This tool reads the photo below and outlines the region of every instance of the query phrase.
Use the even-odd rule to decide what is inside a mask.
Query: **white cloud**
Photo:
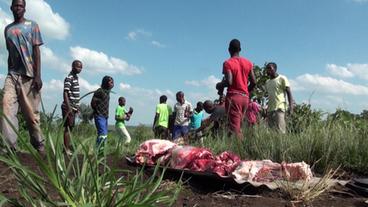
[[[342,66],[338,66],[334,64],[327,64],[326,67],[327,71],[331,74],[338,77],[345,78],[350,78],[354,76],[354,74],[346,67]]]
[[[342,78],[347,78],[356,77],[361,79],[368,80],[368,64],[359,64],[355,63],[355,64],[350,63],[345,66],[340,66],[333,64],[327,64],[326,67],[329,73],[335,76]]]
[[[88,92],[94,91],[98,89],[101,86],[97,84],[92,84],[90,83],[86,80],[80,77],[79,78],[79,83],[81,92],[83,91],[87,93]]]
[[[139,30],[131,31],[127,34],[126,39],[131,40],[136,40],[140,37],[151,37],[152,35],[151,33],[146,31],[142,29],[137,29]]]
[[[368,64],[349,64],[351,63],[347,64],[347,66],[348,70],[352,72],[356,77],[366,80],[368,80]]]
[[[317,74],[313,75],[309,74],[303,74],[305,75],[298,76],[295,81],[299,86],[301,88],[305,90],[312,90],[317,92],[318,93],[334,94],[359,95],[368,95],[368,87],[363,85],[353,84],[342,80],[334,79],[335,78],[321,76]]]
[[[71,70],[71,64],[72,63],[68,64],[63,60],[56,56],[53,51],[49,48],[45,46],[42,46],[41,49],[41,55],[42,67],[44,67],[50,69],[55,69],[63,72],[67,72]]]
[[[120,90],[130,89],[131,87],[131,85],[123,83],[120,83],[119,86]]]
[[[64,40],[69,34],[69,29],[70,27],[68,22],[59,14],[53,11],[53,10],[49,4],[43,0],[33,0],[31,1],[27,1],[27,11],[25,16],[30,18],[30,19],[34,20],[40,25],[41,33],[45,35],[50,38]]]
[[[185,84],[193,86],[200,87],[204,86],[208,88],[215,89],[216,83],[220,82],[221,80],[217,78],[213,75],[211,75],[205,79],[201,80],[195,80],[185,81]]]
[[[46,92],[48,94],[51,92],[60,92],[60,94],[62,94],[63,88],[63,81],[54,79],[51,79],[50,81],[43,84],[43,92]]]
[[[27,1],[26,8],[26,12],[25,17],[35,21],[39,24],[41,30],[42,36],[45,36],[49,38],[63,40],[69,35],[70,31],[70,26],[68,22],[59,14],[53,11],[53,10],[49,4],[43,0],[33,0],[31,1]],[[13,21],[13,16],[12,18],[10,9],[7,9],[5,13],[0,7],[0,23],[1,31],[3,31],[3,27]],[[10,1],[5,2],[10,6]]]
[[[154,41],[151,42],[152,45],[159,48],[164,48],[167,46],[159,42],[154,40]]]
[[[7,63],[6,61],[7,59],[7,53],[5,45],[4,30],[6,25],[10,24],[12,21],[11,17],[0,8],[0,45],[1,45],[0,50],[0,66],[4,66],[5,67]]]
[[[85,70],[84,71],[88,73],[96,73],[113,74],[117,74],[134,75],[142,73],[142,69],[136,66],[128,64],[127,62],[121,59],[113,57],[110,57],[104,53],[77,46],[78,47],[71,47],[70,50],[71,55],[74,59],[78,59],[82,61],[84,65]]]

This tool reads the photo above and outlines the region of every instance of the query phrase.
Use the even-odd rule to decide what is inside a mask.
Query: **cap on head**
[[[232,53],[240,52],[241,50],[241,45],[239,40],[238,39],[234,39],[230,41],[229,46],[229,52]]]

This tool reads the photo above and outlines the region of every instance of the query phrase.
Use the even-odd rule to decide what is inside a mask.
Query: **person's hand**
[[[292,114],[293,114],[294,109],[294,105],[292,103],[289,108],[289,113]]]
[[[126,121],[129,121],[131,116],[129,113],[124,114],[126,115],[125,118]]]
[[[33,88],[38,91],[40,91],[42,87],[43,84],[41,78],[38,76],[33,79],[32,88]]]

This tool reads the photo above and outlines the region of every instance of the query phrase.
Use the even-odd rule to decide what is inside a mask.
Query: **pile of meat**
[[[190,146],[180,146],[167,140],[153,139],[145,141],[141,144],[135,155],[135,161],[139,164],[154,165],[159,162],[162,165],[177,169],[183,169],[192,171],[211,172],[223,177],[233,177],[236,182],[241,183],[252,181],[257,182],[270,182],[279,179],[286,179],[291,181],[304,180],[309,180],[313,177],[310,167],[305,162],[295,163],[275,163],[269,160],[257,161],[245,161],[240,159],[240,157],[233,153],[225,151],[218,155],[214,155],[209,149]]]

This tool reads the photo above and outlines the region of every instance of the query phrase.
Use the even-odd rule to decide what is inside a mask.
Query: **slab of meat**
[[[204,148],[200,148],[191,146],[177,146],[172,150],[172,154],[170,164],[171,167],[177,169],[187,169],[197,171],[208,171],[212,170],[213,166],[215,163],[214,156],[213,158],[212,152]]]
[[[263,160],[261,161],[242,161],[238,167],[234,171],[232,174],[236,182],[241,183],[252,181],[259,182],[271,182],[275,180],[285,179],[290,181],[305,180],[310,180],[313,176],[310,168],[307,164],[303,162],[295,163],[286,163],[278,164],[280,163],[275,163],[269,160]]]
[[[157,163],[158,161],[163,165],[167,163],[171,156],[171,150],[178,145],[168,140],[155,139],[151,139],[144,142],[140,145],[135,155],[135,159],[138,164],[144,164],[153,165]]]
[[[223,152],[219,155],[215,157],[216,163],[216,165],[212,172],[214,172],[220,176],[223,177],[230,176],[231,174],[236,168],[240,163],[241,161],[240,157],[235,154],[231,152],[226,151],[224,152]]]

